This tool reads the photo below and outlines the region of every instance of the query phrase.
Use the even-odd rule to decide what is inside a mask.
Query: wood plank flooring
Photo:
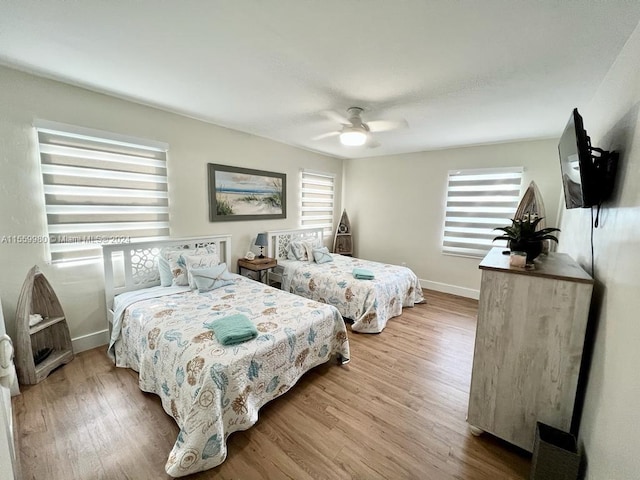
[[[306,374],[291,391],[266,405],[261,411],[258,423],[247,431],[233,433],[228,440],[228,458],[222,465],[187,478],[252,480],[257,479],[469,479],[486,480],[527,478],[530,465],[529,455],[488,435],[472,437],[465,422],[471,371],[477,301],[426,290],[427,303],[404,311],[403,315],[391,320],[380,335],[350,333],[352,360],[346,367],[327,363]],[[163,466],[179,432],[174,420],[163,411],[158,396],[139,391],[136,372],[113,367],[102,348],[81,353],[69,364],[57,370],[37,386],[23,387],[23,394],[13,399],[23,478],[36,480],[103,479],[167,479]]]

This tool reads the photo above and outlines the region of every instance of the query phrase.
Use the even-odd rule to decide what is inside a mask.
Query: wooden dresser
[[[536,420],[566,431],[570,431],[593,283],[592,279],[568,254],[554,253],[538,257],[533,270],[509,268],[509,255],[502,255],[503,248],[493,248],[480,264],[482,276],[469,405],[467,420],[475,434],[485,431],[529,451],[533,449]]]

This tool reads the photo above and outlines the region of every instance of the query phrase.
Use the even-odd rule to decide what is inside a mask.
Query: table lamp
[[[264,247],[267,246],[267,234],[265,233],[259,233],[256,238],[255,245],[260,247],[260,254],[257,258],[265,258],[263,251]]]

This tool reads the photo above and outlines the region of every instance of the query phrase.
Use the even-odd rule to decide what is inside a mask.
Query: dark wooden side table
[[[248,260],[244,258],[238,259],[238,274],[243,275],[243,270],[253,271],[257,273],[258,278],[257,280],[263,283],[266,278],[266,273],[271,269],[278,265],[276,259],[267,257],[261,258],[256,257],[254,260]]]

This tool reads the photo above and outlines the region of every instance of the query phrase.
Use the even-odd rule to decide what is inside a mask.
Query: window
[[[72,126],[40,121],[36,126],[38,136],[49,241],[50,259],[53,263],[100,258],[102,243],[126,243],[130,241],[151,239],[169,236],[169,213],[166,156],[167,145]]]
[[[301,170],[300,193],[300,225],[303,227],[322,227],[325,237],[330,237],[333,230],[333,221],[335,189],[335,175],[328,173],[324,173],[307,170]]]
[[[510,224],[510,219],[515,214],[519,201],[523,168],[519,167],[512,168],[450,171],[448,177],[447,196],[443,240],[443,253],[447,254],[476,257],[482,257],[494,246],[506,245],[492,240],[501,233],[492,229]]]

